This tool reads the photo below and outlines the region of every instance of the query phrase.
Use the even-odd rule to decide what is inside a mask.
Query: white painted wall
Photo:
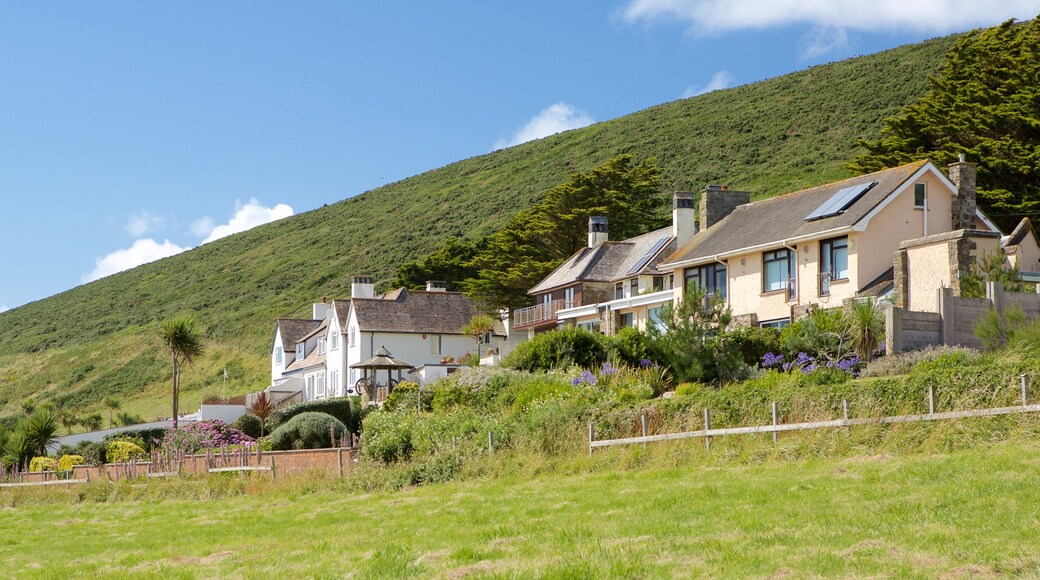
[[[281,379],[286,365],[285,347],[282,343],[280,328],[276,328],[276,332],[271,353],[271,378],[272,384]],[[276,350],[281,347],[283,350],[281,363],[276,362]],[[294,348],[293,344],[290,348]]]

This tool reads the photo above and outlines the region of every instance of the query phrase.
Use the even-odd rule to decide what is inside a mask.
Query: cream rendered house
[[[893,285],[893,255],[905,241],[963,229],[995,232],[1000,231],[976,208],[974,182],[975,164],[961,162],[951,165],[949,176],[926,160],[753,203],[740,203],[748,195],[709,187],[701,202],[703,228],[657,267],[673,272],[676,301],[682,299],[683,289],[692,282],[722,297],[730,308],[736,322],[748,325],[783,326],[812,306],[839,306],[847,299],[886,293]]]

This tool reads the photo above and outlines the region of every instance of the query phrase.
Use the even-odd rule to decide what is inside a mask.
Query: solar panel
[[[805,218],[805,222],[841,214],[874,186],[878,182],[869,182],[848,187],[841,189],[807,216]]]
[[[633,274],[643,269],[646,265],[661,248],[668,242],[669,238],[667,237],[663,237],[656,242],[649,251],[640,258],[632,268],[630,268],[627,274]]]

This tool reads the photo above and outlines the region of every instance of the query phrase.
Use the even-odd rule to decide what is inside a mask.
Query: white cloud
[[[96,259],[95,269],[81,277],[84,283],[93,281],[115,273],[127,270],[143,264],[180,253],[188,249],[179,246],[165,239],[161,244],[150,238],[136,240],[130,248],[117,250],[103,257]]]
[[[512,138],[497,141],[494,148],[499,149],[516,145],[529,141],[549,136],[560,132],[583,127],[590,125],[596,121],[589,114],[563,102],[558,102],[548,107],[537,114],[525,125],[517,130]]]
[[[9,307],[5,305],[0,305],[0,313],[1,313],[11,309]]]
[[[294,210],[287,204],[278,204],[270,208],[264,206],[254,198],[244,205],[236,204],[236,211],[228,223],[214,226],[212,218],[204,217],[192,224],[192,231],[197,235],[207,237],[200,243],[204,244],[230,235],[248,230],[254,227],[294,215]]]
[[[204,216],[191,224],[190,229],[191,233],[200,237],[206,237],[214,230],[215,226],[214,220],[208,216]]]
[[[145,210],[140,210],[132,213],[126,225],[126,231],[133,236],[138,238],[159,228],[164,224],[165,219],[154,215]]]
[[[801,37],[802,57],[808,59],[814,58],[828,53],[846,50],[850,47],[850,43],[847,30],[843,28],[833,28],[815,27]]]
[[[876,0],[868,2],[861,0],[630,0],[619,12],[622,19],[630,23],[672,21],[684,22],[695,35],[711,35],[749,29],[761,29],[794,25],[807,25],[824,30],[830,30],[833,42],[835,30],[884,31],[893,30],[932,33],[948,33],[981,26],[992,26],[1010,18],[1031,19],[1040,11],[1040,0],[1002,0],[998,2],[981,2],[976,0]],[[810,41],[805,51],[822,50],[828,43]]]
[[[735,79],[728,71],[720,70],[714,74],[708,83],[703,86],[694,85],[687,88],[683,93],[682,98],[687,98],[704,94],[718,90],[729,88],[733,83]]]

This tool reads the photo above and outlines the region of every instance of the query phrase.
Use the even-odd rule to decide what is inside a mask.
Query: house
[[[908,241],[959,231],[980,232],[975,238],[999,237],[999,229],[976,208],[974,164],[960,160],[945,174],[929,161],[922,161],[751,203],[749,193],[711,185],[701,192],[696,221],[692,193],[677,193],[673,200],[673,227],[619,242],[608,241],[605,219],[590,219],[589,243],[530,291],[538,304],[515,312],[514,327],[534,333],[565,324],[578,324],[610,334],[627,325],[642,329],[655,321],[662,305],[680,301],[691,284],[719,297],[731,310],[735,324],[781,327],[813,307],[838,306],[848,299],[885,295],[895,288],[897,250]],[[1023,233],[1011,238],[1022,243],[1021,255],[1032,261],[1036,241]],[[918,282],[937,286],[940,282],[919,274]]]
[[[1035,274],[1040,273],[1040,241],[1030,219],[1027,217],[1022,220],[1010,234],[1001,240],[1001,245],[1007,260],[1006,265],[1010,268],[1018,268],[1019,272]]]
[[[572,324],[610,334],[626,326],[642,329],[659,320],[660,308],[674,299],[671,273],[658,268],[661,260],[674,251],[678,244],[688,241],[696,231],[693,194],[680,192],[673,196],[673,226],[620,241],[609,241],[609,224],[606,217],[590,216],[588,244],[563,263],[528,292],[536,301],[535,306],[514,311],[514,329],[527,331],[531,334],[554,328],[562,324]]]
[[[461,328],[480,312],[464,294],[446,291],[444,282],[428,282],[426,291],[416,291],[400,288],[382,295],[375,295],[373,278],[353,277],[350,300],[337,299],[313,305],[313,320],[281,319],[277,320],[272,348],[272,385],[266,390],[278,400],[312,400],[355,394],[363,375],[355,365],[377,356],[381,351],[390,353],[395,360],[406,361],[414,367],[425,365],[443,365],[454,370],[447,362],[479,355],[490,350],[496,353],[509,346],[506,327],[501,320],[496,320],[492,332],[483,338],[479,350],[472,336],[462,334]],[[425,374],[410,378],[419,381]]]

